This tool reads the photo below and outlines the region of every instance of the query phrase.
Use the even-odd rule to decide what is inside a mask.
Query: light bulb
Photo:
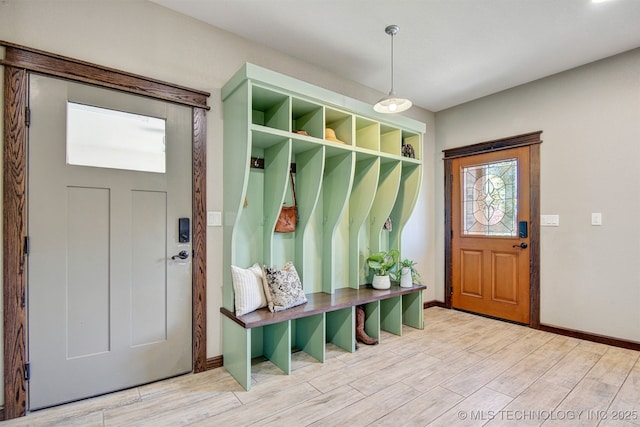
[[[396,103],[393,103],[389,104],[388,108],[390,112],[395,112],[397,109],[397,105]]]

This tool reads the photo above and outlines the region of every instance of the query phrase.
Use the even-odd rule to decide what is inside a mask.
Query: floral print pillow
[[[263,268],[264,276],[264,289],[267,296],[269,310],[272,312],[282,311],[292,307],[306,303],[307,299],[297,272],[292,262],[288,262],[280,269],[264,265]]]

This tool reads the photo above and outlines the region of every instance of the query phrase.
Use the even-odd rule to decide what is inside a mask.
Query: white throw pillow
[[[235,297],[235,313],[237,317],[267,306],[267,302],[264,291],[263,280],[263,272],[261,267],[257,263],[247,269],[231,265],[233,286]]]

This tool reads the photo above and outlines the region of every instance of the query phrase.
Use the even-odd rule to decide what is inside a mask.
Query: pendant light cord
[[[391,33],[391,89],[390,94],[395,94],[394,87],[394,33]]]

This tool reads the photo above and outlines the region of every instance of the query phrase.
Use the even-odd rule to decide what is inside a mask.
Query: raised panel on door
[[[462,295],[476,297],[483,297],[482,281],[483,271],[483,251],[466,250],[464,249],[460,251],[460,291]]]
[[[491,281],[492,299],[499,302],[516,304],[518,301],[518,258],[517,254],[511,253],[505,253],[494,251],[491,254],[492,259],[491,272]]]
[[[167,192],[133,190],[131,194],[132,204],[132,236],[133,240],[131,312],[132,324],[132,345],[143,345],[167,339],[167,284],[166,267],[164,261],[167,257],[164,231],[167,223]]]
[[[65,293],[66,298],[63,302],[67,308],[66,327],[67,358],[76,358],[111,351],[110,330],[110,267],[109,263],[110,241],[110,190],[105,188],[67,187],[67,236],[65,248],[67,253],[66,259],[75,261],[69,262],[67,268],[67,277]]]

